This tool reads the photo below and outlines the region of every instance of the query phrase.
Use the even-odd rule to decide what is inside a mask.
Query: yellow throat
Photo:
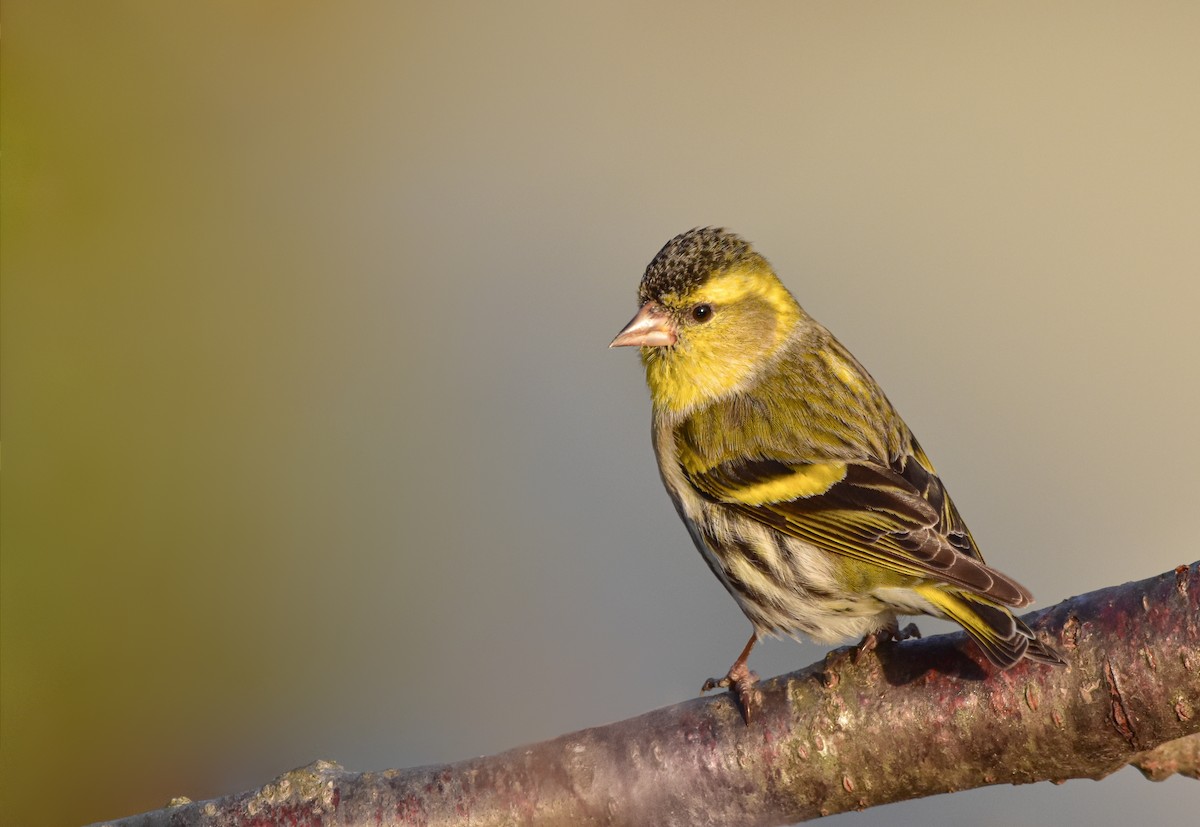
[[[708,303],[719,309],[714,321],[704,326],[681,330],[677,344],[667,348],[643,347],[641,353],[655,412],[682,416],[699,407],[744,389],[764,367],[776,358],[804,312],[766,264],[750,269],[738,268],[713,278],[687,299],[687,304]],[[666,296],[663,303],[685,303],[676,296]]]

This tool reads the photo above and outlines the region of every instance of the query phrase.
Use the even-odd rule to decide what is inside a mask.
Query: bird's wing
[[[1002,604],[1020,606],[1031,602],[1031,595],[1023,587],[984,565],[966,527],[933,471],[914,456],[897,469],[870,461],[802,463],[772,459],[731,460],[703,469],[683,467],[689,483],[706,499],[824,550],[905,575],[949,583]]]
[[[913,455],[893,464],[891,469],[902,475],[936,511],[939,518],[938,528],[952,546],[958,551],[981,562],[985,562],[969,530],[924,451],[916,440],[911,438]]]

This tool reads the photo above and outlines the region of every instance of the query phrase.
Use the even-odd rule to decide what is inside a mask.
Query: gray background
[[[659,484],[648,442],[649,404],[635,353],[605,347],[630,316],[642,268],[669,236],[699,224],[727,225],[755,241],[799,298],[874,372],[933,457],[991,562],[1033,589],[1041,605],[1195,560],[1200,269],[1200,8],[1194,3],[604,4],[8,3],[3,8],[3,374],[2,779],[4,824],[76,824],[251,787],[321,756],[358,770],[432,763],[492,752],[687,699],[737,655],[749,626],[695,553]],[[1103,782],[992,788],[831,819],[831,824],[1175,824],[1200,798],[1190,781],[1152,785],[1130,770]],[[751,662],[765,676],[820,658],[820,647],[772,641]]]

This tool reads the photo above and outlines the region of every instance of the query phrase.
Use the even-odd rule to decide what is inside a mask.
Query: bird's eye
[[[713,308],[711,304],[706,303],[702,303],[692,307],[691,314],[694,320],[698,322],[704,322],[709,320],[713,314]]]

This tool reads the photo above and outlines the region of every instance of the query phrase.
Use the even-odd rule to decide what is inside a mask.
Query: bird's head
[[[723,229],[701,228],[684,233],[669,241],[648,265],[639,288],[639,311],[609,346],[640,346],[655,409],[680,414],[744,388],[777,356],[804,312],[777,278],[767,261],[740,237]]]

